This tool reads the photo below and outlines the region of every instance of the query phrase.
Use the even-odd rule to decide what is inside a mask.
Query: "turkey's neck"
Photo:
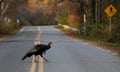
[[[50,48],[52,46],[48,44],[48,48]]]

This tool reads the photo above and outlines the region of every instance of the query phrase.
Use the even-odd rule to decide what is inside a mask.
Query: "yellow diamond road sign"
[[[116,14],[117,10],[116,9],[113,5],[110,5],[105,9],[105,13],[110,17],[111,17]]]

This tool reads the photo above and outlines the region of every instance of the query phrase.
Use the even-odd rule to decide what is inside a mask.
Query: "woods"
[[[80,30],[81,35],[82,35],[91,39],[96,39],[105,41],[115,43],[120,43],[120,29],[117,28],[120,28],[119,20],[120,16],[119,11],[120,13],[120,10],[118,10],[120,6],[119,7],[120,2],[116,0],[104,0],[106,1],[100,0],[66,0],[62,2],[63,7],[64,6],[67,16],[65,15],[63,15],[67,17],[58,16],[58,18],[65,19],[66,17],[66,19],[64,23],[61,21],[61,24],[66,24],[72,27],[74,27]],[[112,36],[109,36],[110,32],[109,31],[109,22],[108,17],[105,13],[104,11],[106,7],[108,7],[111,3],[117,10],[117,12],[112,18],[111,35]],[[86,24],[84,21],[84,15],[86,15]],[[86,28],[86,33],[84,33],[84,29]],[[58,22],[60,22],[59,20],[61,19],[59,19]]]
[[[116,43],[120,43],[120,21],[120,1],[116,0],[16,0],[0,0],[0,33],[4,33],[8,32],[13,29],[17,29],[23,26],[28,25],[54,25],[61,24],[70,26],[79,30],[80,34],[81,35],[88,38],[98,39],[109,42]],[[111,36],[109,36],[109,22],[108,17],[105,13],[104,11],[106,7],[107,7],[111,4],[117,9],[117,13],[112,17],[112,23]]]
[[[18,17],[17,14],[17,6],[21,5],[21,2],[22,4],[24,0],[17,1],[13,0],[12,1],[8,0],[0,0],[0,34],[6,34],[13,33],[18,29],[20,28],[19,23],[18,25],[17,20],[20,20],[16,17]]]

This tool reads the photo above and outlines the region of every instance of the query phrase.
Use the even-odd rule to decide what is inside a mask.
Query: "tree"
[[[2,1],[4,0],[1,0],[0,3],[0,8],[1,6],[0,11],[0,23],[3,21],[4,15],[7,10],[9,6],[9,2],[6,0]]]

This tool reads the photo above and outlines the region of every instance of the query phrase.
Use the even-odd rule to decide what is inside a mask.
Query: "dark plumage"
[[[40,55],[43,59],[44,57],[43,58],[43,53],[45,53],[49,48],[50,50],[52,42],[49,42],[47,45],[43,44],[38,44],[36,45],[28,51],[22,59],[23,60],[27,58],[27,57],[31,57],[33,55],[38,56],[36,55]]]

